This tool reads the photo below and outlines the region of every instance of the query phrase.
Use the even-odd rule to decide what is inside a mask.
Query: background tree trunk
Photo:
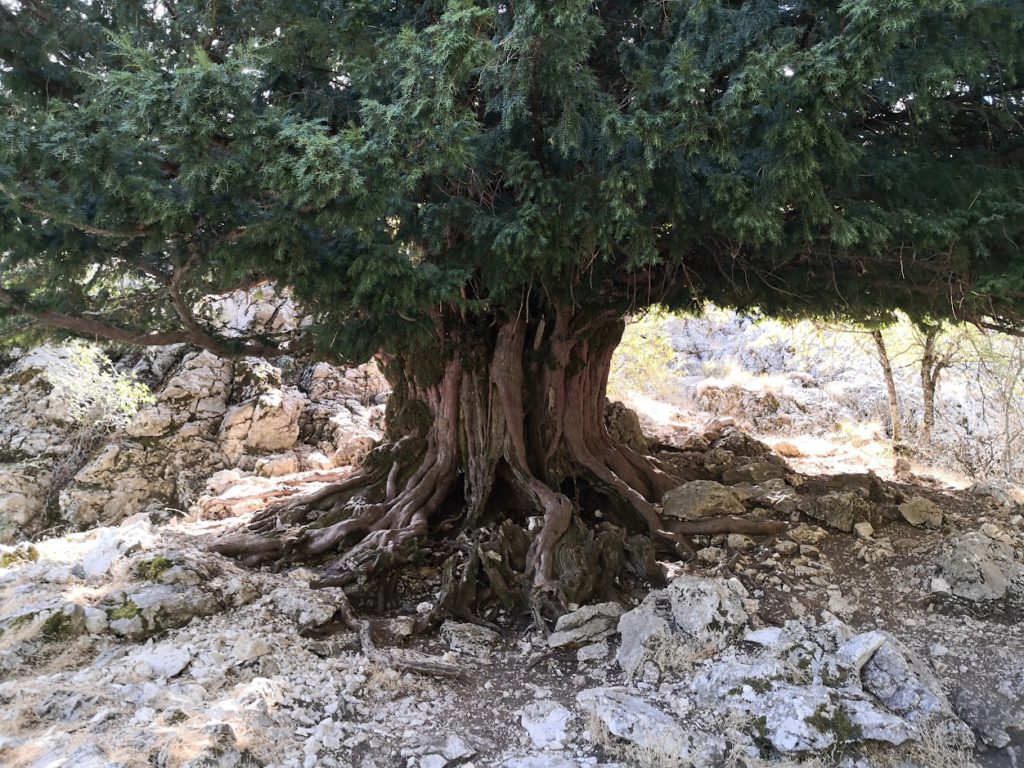
[[[922,343],[923,348],[920,369],[923,405],[922,428],[922,438],[926,445],[931,443],[934,430],[935,414],[935,399],[938,381],[942,369],[945,365],[945,361],[939,358],[936,353],[936,343],[941,331],[940,326],[927,326],[924,331],[924,335]]]
[[[881,366],[886,387],[891,429],[891,438],[894,443],[902,441],[901,417],[896,388],[890,359],[881,330],[873,330],[871,335],[875,345],[879,362]]]

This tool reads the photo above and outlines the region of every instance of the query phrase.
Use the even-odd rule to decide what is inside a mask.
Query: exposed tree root
[[[404,672],[410,672],[423,675],[450,678],[461,678],[464,672],[460,667],[427,657],[389,650],[385,651],[378,649],[373,639],[369,621],[357,618],[345,594],[339,591],[339,606],[336,614],[348,628],[357,633],[363,654],[371,661]]]

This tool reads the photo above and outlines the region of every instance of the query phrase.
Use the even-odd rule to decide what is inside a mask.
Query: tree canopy
[[[911,313],[1015,325],[1024,289],[1024,11],[1019,0],[672,1],[519,0],[143,2],[139,0],[0,0],[0,309],[11,323],[33,322],[134,343],[190,341],[221,351],[256,351],[279,345],[277,338],[220,341],[193,307],[200,296],[266,279],[291,287],[315,319],[306,342],[346,356],[412,348],[446,316],[458,324],[500,313],[544,313],[555,307],[613,307],[621,313],[657,301],[679,306],[704,299],[774,312],[873,316],[899,306]]]

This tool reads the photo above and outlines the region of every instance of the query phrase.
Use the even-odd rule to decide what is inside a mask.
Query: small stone
[[[862,539],[871,539],[874,533],[873,525],[867,521],[862,521],[854,525],[854,531],[857,536]]]
[[[609,644],[605,641],[602,641],[579,648],[577,652],[577,658],[580,663],[586,663],[600,660],[606,658],[610,650]]]
[[[799,545],[794,541],[784,540],[776,543],[775,548],[776,552],[784,556],[791,556],[795,554],[799,551]]]
[[[750,551],[756,546],[756,542],[751,537],[741,534],[729,534],[727,537],[727,546],[729,549],[743,552]]]
[[[716,564],[725,559],[726,551],[718,547],[706,547],[697,551],[697,557],[698,561],[709,564]]]
[[[244,663],[261,657],[269,653],[270,647],[268,643],[264,638],[258,637],[242,637],[235,645],[232,651],[232,656],[236,664]]]
[[[948,649],[944,646],[938,643],[934,643],[929,648],[929,654],[933,657],[938,658],[944,656],[948,653]]]

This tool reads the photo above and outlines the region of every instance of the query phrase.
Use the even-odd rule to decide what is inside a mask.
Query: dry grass
[[[692,672],[696,665],[718,653],[718,648],[711,644],[703,646],[695,646],[687,643],[677,635],[659,634],[649,638],[646,644],[647,658],[664,671],[680,672],[686,674]]]
[[[627,765],[639,768],[688,768],[692,763],[669,752],[667,746],[658,744],[641,746],[613,735],[604,722],[596,713],[587,712],[586,727],[590,734],[592,741],[603,749],[606,753]]]
[[[365,669],[367,680],[363,689],[379,700],[391,701],[405,696],[423,696],[429,698],[435,693],[434,683],[428,677],[415,675],[407,672],[401,672],[385,665],[373,662],[367,662]]]
[[[878,744],[873,744],[862,750],[874,768],[905,768],[909,766],[920,766],[930,768],[980,768],[974,760],[969,749],[944,727],[943,723],[936,721],[929,721],[919,726],[917,738],[898,747],[889,747]]]

